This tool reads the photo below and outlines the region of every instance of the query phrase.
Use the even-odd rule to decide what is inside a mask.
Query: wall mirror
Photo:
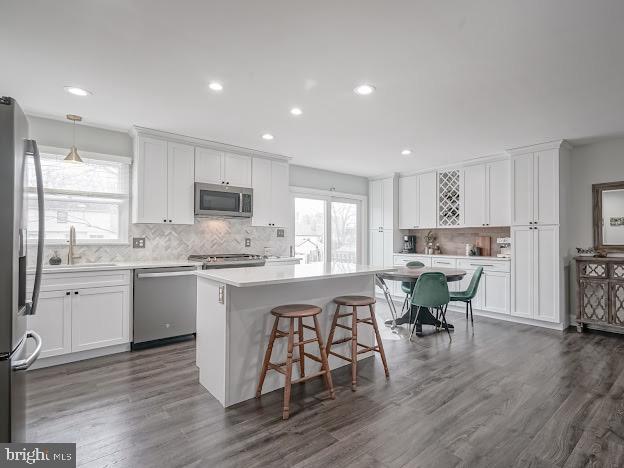
[[[593,210],[594,242],[595,248],[608,251],[617,252],[624,252],[624,181],[599,184],[592,185],[593,199]]]

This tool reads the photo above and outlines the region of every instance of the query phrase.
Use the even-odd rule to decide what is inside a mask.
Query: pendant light
[[[69,121],[70,119],[73,123],[73,144],[68,154],[63,161],[74,163],[81,163],[83,162],[79,155],[75,144],[76,140],[76,122],[80,122],[82,119],[82,117],[77,115],[71,114],[67,114],[66,117]]]

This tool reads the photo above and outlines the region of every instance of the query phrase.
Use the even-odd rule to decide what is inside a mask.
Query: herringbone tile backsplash
[[[216,218],[197,220],[194,225],[131,224],[129,228],[129,245],[76,246],[76,252],[81,258],[76,260],[76,263],[96,262],[113,262],[161,260],[176,260],[185,259],[191,254],[248,253],[263,255],[265,247],[270,247],[272,255],[289,255],[289,244],[288,229],[284,238],[277,238],[277,228],[251,226],[251,220],[225,219]],[[64,262],[66,262],[67,246],[51,245],[44,248],[44,265],[56,250]],[[132,249],[132,237],[146,237],[146,246],[142,249]],[[245,238],[251,238],[251,247],[245,248]],[[35,255],[29,255],[29,262],[35,262]]]

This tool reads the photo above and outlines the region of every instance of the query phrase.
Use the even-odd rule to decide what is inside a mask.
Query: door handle
[[[43,251],[44,246],[45,224],[45,219],[44,200],[42,172],[40,155],[36,140],[26,140],[26,148],[25,153],[33,156],[34,167],[35,169],[38,215],[38,239],[35,275],[31,300],[26,302],[26,308],[23,315],[35,315],[39,297],[41,284]]]
[[[19,360],[12,364],[12,370],[16,371],[20,371],[28,369],[37,359],[42,349],[42,340],[39,334],[31,330],[26,333],[26,339],[31,338],[35,340],[36,345],[35,349],[30,356],[24,359]]]

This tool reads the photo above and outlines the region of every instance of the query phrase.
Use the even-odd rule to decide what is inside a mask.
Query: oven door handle
[[[137,273],[137,279],[149,278],[168,277],[187,276],[191,276],[195,275],[196,270],[192,270],[188,271],[169,272],[155,273]]]

